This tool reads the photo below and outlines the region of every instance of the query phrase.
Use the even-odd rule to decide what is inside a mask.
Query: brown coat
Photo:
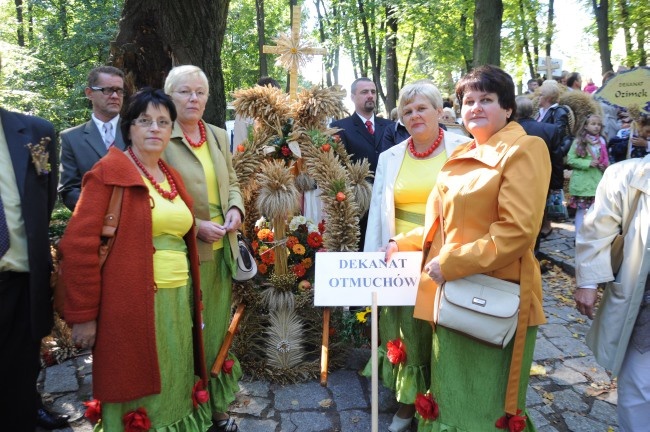
[[[74,324],[97,320],[96,344],[93,350],[93,395],[103,402],[121,402],[159,393],[161,387],[156,345],[154,306],[155,286],[153,278],[153,256],[152,221],[149,191],[132,162],[119,150],[113,148],[84,176],[82,193],[60,245],[64,258],[63,273],[67,287],[65,310],[66,322]],[[201,300],[198,252],[193,229],[184,237],[188,248],[193,289],[195,374],[208,381],[203,352],[201,325]],[[114,185],[124,187],[121,215],[113,247],[100,273],[98,255],[101,228]],[[180,175],[168,167],[182,198],[191,210],[192,201],[185,189]]]

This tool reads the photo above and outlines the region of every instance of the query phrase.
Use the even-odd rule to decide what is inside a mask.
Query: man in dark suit
[[[515,119],[521,125],[528,135],[532,135],[542,138],[548,147],[552,169],[549,187],[549,194],[555,191],[562,190],[564,185],[564,167],[562,143],[562,135],[558,126],[554,124],[538,122],[533,117],[533,107],[532,102],[527,96],[518,96],[516,99],[516,108]],[[536,240],[535,252],[539,249],[540,238],[544,238],[550,234],[552,230],[549,220],[545,211],[541,230]]]
[[[363,77],[355,80],[351,86],[351,99],[355,106],[355,112],[350,116],[331,123],[330,127],[343,129],[338,133],[353,162],[358,160],[367,159],[373,174],[376,169],[379,154],[382,150],[381,146],[384,133],[386,128],[394,123],[390,120],[374,116],[377,95],[375,83],[368,78]],[[359,247],[359,251],[363,247],[367,222],[367,211],[360,220],[361,237]]]
[[[41,339],[49,334],[53,324],[52,295],[49,283],[51,267],[48,227],[56,199],[57,175],[56,137],[52,124],[40,118],[10,112],[0,108],[0,353],[0,430],[33,432],[37,423],[35,414],[39,412],[40,402],[36,389],[36,383],[40,367],[39,356]],[[39,152],[42,158],[39,162]]]
[[[110,66],[100,66],[89,72],[85,94],[92,104],[92,113],[91,120],[81,125],[66,130],[61,133],[61,149],[60,182],[58,190],[66,207],[73,211],[79,198],[83,176],[102,157],[107,153],[109,147],[113,145],[121,149],[126,148],[120,131],[119,120],[124,97],[124,75],[121,70]]]

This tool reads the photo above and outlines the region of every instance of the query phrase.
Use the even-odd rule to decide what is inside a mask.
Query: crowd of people
[[[517,96],[512,77],[496,66],[477,66],[458,81],[452,100],[445,100],[433,82],[421,79],[401,88],[394,121],[377,116],[377,85],[369,78],[357,78],[350,89],[355,112],[331,123],[353,160],[367,159],[375,176],[369,213],[360,216],[360,251],[383,251],[388,262],[397,251],[421,251],[423,258],[416,305],[380,308],[379,380],[394,392],[399,405],[388,431],[406,432],[417,415],[419,431],[536,430],[526,412],[526,391],[538,326],[546,322],[542,304],[541,270],[536,255],[540,239],[550,234],[548,201],[564,188],[564,168],[572,169],[567,205],[575,208],[577,285],[576,304],[579,311],[593,318],[597,283],[609,283],[588,341],[601,363],[619,375],[619,426],[628,432],[650,423],[650,293],[648,243],[650,178],[650,122],[645,115],[635,119],[626,111],[615,112],[616,132],[610,136],[611,109],[587,113],[576,127],[571,109],[558,103],[562,91],[596,91],[591,79],[583,89],[580,73],[541,82],[531,78],[525,94]],[[205,73],[195,65],[175,66],[167,75],[163,90],[147,88],[136,91],[123,108],[125,91],[124,72],[106,65],[90,71],[84,93],[93,106],[90,121],[62,132],[59,154],[53,125],[42,119],[0,110],[0,345],[6,354],[1,359],[0,411],[13,431],[33,431],[36,425],[51,429],[64,425],[67,418],[45,410],[36,391],[40,341],[52,329],[48,224],[58,193],[73,215],[59,246],[66,289],[63,314],[78,347],[93,349],[93,399],[87,406],[98,431],[153,430],[236,432],[239,425],[227,414],[243,372],[236,357],[228,353],[221,372],[212,378],[206,373],[222,348],[231,314],[232,280],[239,252],[236,236],[246,213],[226,131],[202,120],[211,90]],[[446,283],[479,274],[520,285],[519,319],[515,338],[503,348],[485,344],[433,322],[435,295]],[[121,206],[118,229],[105,263],[98,255],[115,195]],[[621,232],[625,237],[625,263],[619,272],[610,261],[611,240]],[[453,100],[461,107],[458,123]]]

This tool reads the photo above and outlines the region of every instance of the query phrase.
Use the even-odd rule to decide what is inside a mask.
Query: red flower
[[[193,405],[196,410],[199,404],[205,404],[209,399],[209,392],[206,390],[202,380],[197,381],[192,390],[192,399]]]
[[[338,202],[341,202],[345,200],[346,199],[346,195],[342,192],[338,192],[335,197]]]
[[[251,246],[254,252],[258,252],[257,251],[259,247],[259,244],[257,240],[253,240],[251,243]]]
[[[404,363],[406,360],[406,354],[405,345],[401,339],[398,338],[392,341],[388,341],[386,346],[387,350],[387,356],[390,362],[395,365],[396,364]]]
[[[268,270],[267,265],[268,264],[260,263],[258,265],[258,271],[262,274],[266,274]]]
[[[312,248],[319,248],[322,244],[322,237],[320,233],[316,232],[310,232],[307,238],[307,244]]]
[[[506,429],[510,432],[522,432],[526,427],[526,421],[527,417],[518,415],[523,411],[518,408],[516,415],[507,414],[501,417],[496,421],[495,426],[499,429]]]
[[[439,409],[438,405],[435,401],[431,393],[424,394],[418,393],[416,397],[415,404],[416,410],[421,417],[426,420],[434,420],[438,418],[439,414]]]
[[[325,231],[325,220],[323,219],[318,225],[318,229],[321,234],[322,235]]]
[[[148,416],[145,408],[141,407],[133,411],[132,411],[124,415],[123,418],[124,428],[125,432],[147,432],[151,427],[151,422]]]
[[[101,402],[96,399],[92,399],[92,400],[82,403],[87,407],[84,415],[87,419],[93,423],[97,423],[101,418]]]
[[[268,265],[273,264],[275,261],[275,253],[272,249],[268,249],[263,253],[261,254],[261,258],[262,262]]]
[[[295,265],[292,268],[293,273],[299,278],[304,276],[306,272],[306,271],[305,267],[301,264],[300,263]]]
[[[291,249],[297,244],[299,244],[299,240],[297,237],[293,236],[289,236],[287,237],[286,246],[287,248]]]
[[[281,152],[283,156],[287,157],[291,155],[292,153],[288,146],[282,146],[281,148]]]
[[[232,373],[232,369],[235,362],[231,359],[226,359],[223,364],[222,367],[222,371],[226,374],[230,375]]]

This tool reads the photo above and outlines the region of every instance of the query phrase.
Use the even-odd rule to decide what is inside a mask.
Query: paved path
[[[584,343],[584,335],[591,324],[575,311],[571,298],[573,279],[565,274],[573,275],[574,259],[573,225],[569,223],[554,224],[554,232],[541,244],[541,251],[549,260],[559,265],[545,275],[544,292],[544,305],[548,323],[540,327],[534,358],[534,365],[528,393],[528,411],[540,432],[596,432],[617,431],[615,408],[617,398],[616,389],[607,372],[597,365],[591,353]],[[230,413],[237,419],[241,432],[263,432],[370,431],[370,381],[357,373],[369,356],[368,350],[354,350],[345,368],[330,373],[328,387],[321,387],[317,381],[285,386],[259,381],[243,381],[236,401]],[[71,427],[59,430],[63,432],[91,432],[91,426],[83,417],[84,408],[82,402],[91,396],[91,357],[85,354],[62,364],[50,367],[42,372],[39,383],[53,409],[71,415]],[[390,392],[380,387],[380,431],[386,431],[396,407]]]

